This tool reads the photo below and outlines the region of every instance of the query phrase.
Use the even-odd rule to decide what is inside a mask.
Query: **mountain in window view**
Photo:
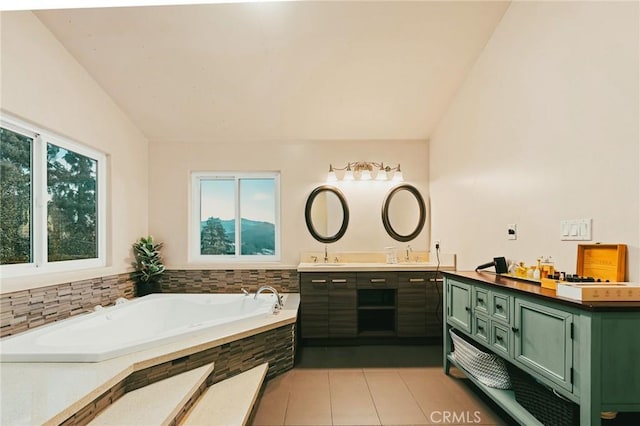
[[[243,218],[241,222],[242,248],[241,255],[272,255],[275,251],[275,225],[271,223],[262,221],[256,221]],[[205,229],[209,221],[216,221],[222,226],[226,239],[231,242],[235,242],[235,219],[221,220],[217,218],[210,218],[201,222],[201,231]]]

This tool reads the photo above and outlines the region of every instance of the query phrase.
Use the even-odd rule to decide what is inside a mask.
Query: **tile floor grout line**
[[[416,397],[416,395],[412,392],[411,388],[405,380],[402,374],[398,374],[400,378],[412,397],[414,401],[424,416],[428,423],[429,421],[430,423],[430,416],[427,416],[421,405]]]
[[[327,373],[328,392],[329,394],[329,403],[330,413],[331,425],[335,425],[333,413],[333,408],[331,394],[331,375],[330,373],[331,369],[327,369],[326,373]]]
[[[382,419],[381,419],[376,402],[370,387],[369,384],[366,373],[363,368],[362,370],[361,368],[361,372],[363,375],[364,379],[367,386],[367,389],[375,410],[378,421],[380,425],[383,425]]]

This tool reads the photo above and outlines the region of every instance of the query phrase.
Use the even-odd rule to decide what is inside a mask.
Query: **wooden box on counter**
[[[577,268],[576,273],[582,277],[592,277],[603,281],[608,280],[612,282],[622,282],[626,281],[626,256],[627,246],[623,244],[579,244],[577,255]]]

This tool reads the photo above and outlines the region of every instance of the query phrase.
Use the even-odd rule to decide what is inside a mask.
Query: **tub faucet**
[[[257,291],[254,297],[255,300],[259,294],[264,291],[270,291],[275,295],[276,299],[276,309],[279,310],[283,309],[283,305],[281,297],[275,288],[274,288],[270,286],[261,286]]]

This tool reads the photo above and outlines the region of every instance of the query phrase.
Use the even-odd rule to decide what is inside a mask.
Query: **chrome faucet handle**
[[[248,291],[243,287],[242,286],[241,290],[244,294],[245,296],[249,296],[249,291]]]
[[[313,261],[313,263],[317,263],[318,257],[316,256],[311,256],[311,258]]]
[[[334,263],[339,263],[339,259],[338,256],[335,256],[334,261]]]

